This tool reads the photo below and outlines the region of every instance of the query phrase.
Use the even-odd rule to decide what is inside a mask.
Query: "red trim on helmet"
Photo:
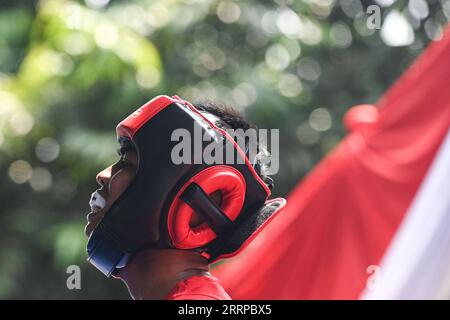
[[[283,198],[275,198],[273,199],[267,200],[264,205],[267,205],[273,202],[282,200],[282,202],[278,208],[276,210],[268,219],[264,221],[261,225],[250,237],[246,239],[239,249],[231,253],[227,254],[220,255],[216,258],[214,260],[210,261],[210,265],[222,259],[230,258],[235,256],[242,251],[253,241],[256,236],[260,234],[263,229],[279,214],[282,210],[286,203],[286,200]]]
[[[125,136],[133,140],[135,134],[145,123],[162,110],[169,105],[177,101],[165,95],[161,95],[154,98],[146,103],[118,124],[116,128],[117,137]]]

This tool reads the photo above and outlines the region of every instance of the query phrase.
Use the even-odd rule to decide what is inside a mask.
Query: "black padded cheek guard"
[[[135,177],[127,188],[113,204],[89,238],[87,247],[88,261],[98,268],[104,275],[110,276],[118,269],[126,266],[134,254],[146,248],[173,248],[167,227],[167,211],[175,195],[186,182],[196,174],[214,165],[194,162],[196,156],[192,154],[191,164],[174,164],[171,158],[171,151],[178,141],[171,141],[171,134],[176,129],[185,129],[194,137],[194,130],[201,130],[202,135],[209,135],[224,147],[221,150],[225,159],[226,144],[234,143],[234,148],[241,152],[235,152],[235,164],[230,165],[239,171],[245,179],[246,187],[244,204],[241,211],[229,229],[209,243],[197,249],[212,261],[238,252],[274,215],[284,204],[283,200],[275,204],[264,204],[271,192],[256,174],[243,153],[230,137],[203,117],[193,106],[177,98],[158,96],[136,111],[122,122],[129,125],[128,130],[118,130],[119,142],[124,143],[128,139],[134,146],[138,155],[138,168]],[[206,141],[202,145],[202,150],[212,141]],[[151,117],[145,119],[146,113],[151,113]],[[190,149],[194,150],[193,141]]]

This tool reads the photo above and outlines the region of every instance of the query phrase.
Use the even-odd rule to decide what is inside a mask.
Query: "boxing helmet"
[[[233,138],[224,130],[216,125],[212,118],[199,111],[190,103],[176,96],[172,97],[161,95],[148,102],[119,123],[116,129],[118,141],[122,147],[133,147],[138,155],[138,166],[135,176],[127,188],[113,204],[89,237],[87,247],[88,261],[108,277],[126,266],[134,254],[142,250],[170,248],[186,250],[196,250],[211,262],[235,255],[250,242],[287,202],[282,198],[268,200],[271,191],[258,175],[249,159]],[[173,135],[177,129],[191,137],[201,134],[202,139],[200,145],[194,141],[188,141],[193,152],[188,156],[189,160],[181,163],[174,161],[174,151],[178,142]],[[214,153],[220,152],[221,159],[227,159],[226,163],[217,163],[206,160],[203,154],[214,143]],[[190,222],[194,212],[203,219],[202,223],[193,227]],[[218,191],[221,196],[220,206],[211,200],[210,195]]]

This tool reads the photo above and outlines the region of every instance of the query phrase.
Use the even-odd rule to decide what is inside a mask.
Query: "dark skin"
[[[170,249],[157,250],[146,250],[137,254],[125,268],[121,269],[116,278],[120,279],[126,284],[133,299],[165,299],[178,282],[195,275],[203,275],[208,272],[208,261],[197,252],[184,250]],[[101,188],[98,191],[105,200],[106,204],[104,208],[94,213],[89,213],[87,217],[88,222],[85,228],[85,233],[88,238],[95,228],[112,205],[125,190],[134,178],[138,163],[138,157],[136,152],[132,149],[122,150],[120,160],[97,174],[96,179]],[[196,225],[202,222],[198,216],[194,216],[191,220],[191,225]],[[216,194],[215,199],[220,202],[217,195]]]

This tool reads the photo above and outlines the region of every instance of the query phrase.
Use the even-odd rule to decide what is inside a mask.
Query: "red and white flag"
[[[450,37],[449,28],[443,39],[430,45],[427,49],[375,106],[364,105],[351,108],[343,119],[350,132],[341,142],[289,195],[287,206],[245,250],[235,258],[218,266],[215,272],[233,299],[409,299],[422,298],[429,299],[450,298]]]

